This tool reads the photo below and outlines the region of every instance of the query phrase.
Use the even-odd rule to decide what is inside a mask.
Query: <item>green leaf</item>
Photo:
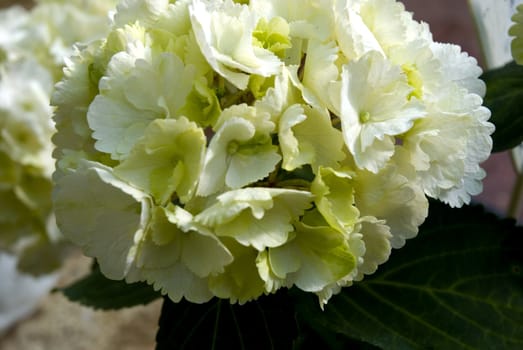
[[[341,294],[333,297],[322,313],[315,297],[296,293],[298,316],[327,341],[332,339],[349,338],[367,342],[385,349],[523,349],[523,227],[514,226],[514,221],[501,220],[477,207],[466,207],[459,209],[451,209],[439,203],[433,202],[430,207],[429,220],[422,226],[418,237],[407,242],[405,247],[392,253],[391,259],[374,275],[350,287],[344,288]]]
[[[96,265],[88,276],[60,290],[69,300],[97,309],[109,310],[118,309],[140,305],[145,305],[161,297],[160,293],[155,291],[150,285],[142,282],[129,284],[122,280],[111,280],[107,278],[102,274]]]
[[[484,73],[482,77],[487,86],[487,90],[484,103],[492,112],[491,122],[495,124],[496,130],[492,136],[494,141],[493,152],[498,152],[513,148],[523,141],[523,66],[518,65],[513,61],[504,66]]]
[[[183,300],[178,303],[174,303],[166,297],[162,309],[157,336],[157,350],[193,349],[290,349],[304,339],[295,342],[298,332],[298,325],[296,321],[294,308],[285,289],[269,296],[263,296],[256,300],[242,305],[232,304],[227,300],[215,298],[204,304],[194,304]]]

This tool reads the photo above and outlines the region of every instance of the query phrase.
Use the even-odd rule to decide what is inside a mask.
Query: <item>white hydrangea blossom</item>
[[[275,54],[266,48],[257,46],[253,40],[253,35],[259,20],[257,13],[242,5],[236,4],[231,0],[203,0],[199,1],[192,1],[189,8],[193,30],[201,50],[211,67],[239,89],[246,89],[250,74],[254,74],[267,77],[277,74],[282,63]]]
[[[51,156],[52,150],[51,137],[54,132],[54,127],[50,117],[52,113],[48,100],[51,93],[53,81],[49,72],[36,61],[29,59],[0,63],[0,205],[2,209],[0,216],[0,249],[13,253],[20,254],[19,267],[26,271],[37,273],[42,273],[57,267],[59,256],[37,266],[28,262],[33,259],[29,256],[58,238],[57,231],[53,223],[51,208],[51,175],[54,170],[54,163]]]
[[[19,269],[32,274],[47,273],[59,267],[63,253],[63,239],[56,225],[51,203],[52,182],[51,177],[55,167],[52,153],[54,148],[51,139],[56,130],[52,118],[53,110],[49,104],[54,83],[61,78],[64,56],[72,54],[71,45],[79,41],[89,41],[105,34],[109,23],[107,12],[111,5],[111,1],[94,0],[90,1],[77,0],[73,1],[41,0],[30,10],[15,6],[0,10],[0,203],[2,213],[0,217],[0,249],[18,255]]]
[[[41,36],[36,29],[28,30],[30,27],[30,16],[28,11],[19,6],[11,6],[0,11],[0,23],[2,24],[0,27],[0,60],[11,59],[18,57],[21,46],[24,47],[23,43],[27,43],[33,41],[35,37],[39,38]]]
[[[401,248],[407,239],[415,237],[428,212],[427,195],[460,207],[481,190],[482,169],[478,165],[490,154],[493,126],[488,122],[489,111],[481,105],[484,88],[476,61],[452,45],[435,43],[426,24],[416,22],[397,0],[316,0],[300,1],[252,0],[122,0],[113,15],[112,30],[105,39],[80,47],[68,61],[65,79],[58,84],[54,96],[58,169],[55,173],[57,221],[66,236],[100,262],[101,269],[109,278],[148,282],[175,301],[204,302],[214,296],[241,303],[292,285],[317,295],[322,306],[335,293],[370,274],[389,258],[392,248]],[[88,180],[92,189],[78,188]]]

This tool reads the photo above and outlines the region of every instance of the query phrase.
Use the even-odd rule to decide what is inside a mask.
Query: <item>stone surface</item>
[[[69,301],[59,292],[55,292],[46,297],[41,303],[40,308],[29,317],[18,324],[0,338],[0,349],[5,350],[89,350],[93,349],[104,350],[120,349],[133,350],[153,349],[159,315],[161,307],[161,299],[148,305],[112,311],[97,311]],[[82,256],[79,252],[69,258],[62,270],[58,287],[65,286],[87,274],[90,268],[91,260]]]

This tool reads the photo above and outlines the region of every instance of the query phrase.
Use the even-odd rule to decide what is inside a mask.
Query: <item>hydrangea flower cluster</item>
[[[242,303],[291,285],[318,295],[322,306],[334,293],[371,273],[388,258],[392,248],[399,248],[416,234],[428,211],[427,195],[459,207],[481,191],[484,173],[478,164],[490,155],[493,125],[488,122],[490,112],[481,105],[485,90],[476,61],[454,45],[433,42],[428,26],[418,22],[396,0],[239,0],[122,0],[113,16],[112,30],[106,39],[77,48],[54,95],[57,169],[54,198],[58,225],[65,235],[98,261],[105,276],[130,282],[146,281],[175,301],[205,302],[214,296]]]
[[[52,186],[51,176],[54,170],[52,135],[55,131],[49,102],[54,83],[62,77],[63,54],[72,54],[70,47],[74,42],[103,37],[110,27],[107,15],[109,0],[84,1],[42,0],[30,11],[14,6],[0,11],[0,240],[0,249],[20,256],[19,266],[21,270],[35,274],[48,272],[60,266],[60,235],[54,221],[51,198]],[[94,29],[86,30],[95,24]]]

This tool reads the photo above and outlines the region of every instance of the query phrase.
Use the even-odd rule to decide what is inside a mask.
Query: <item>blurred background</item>
[[[0,7],[5,7],[10,6],[13,4],[15,4],[23,6],[27,8],[31,7],[33,3],[33,1],[29,0],[0,0]]]
[[[60,293],[52,293],[41,301],[38,309],[29,316],[12,327],[0,337],[0,350],[28,350],[53,349],[57,350],[110,349],[141,350],[154,348],[156,328],[161,306],[161,300],[146,306],[107,312],[95,311],[67,301]],[[473,21],[466,0],[404,0],[405,7],[414,13],[415,18],[429,23],[431,30],[436,41],[455,43],[459,45],[484,66],[484,61],[480,53],[480,47]],[[484,183],[484,192],[474,200],[482,203],[501,216],[506,212],[516,177],[508,152],[494,154],[483,166],[488,175]],[[63,286],[85,275],[89,268],[89,260],[78,253],[69,259],[59,273],[59,286]],[[0,9],[15,4],[29,8],[33,2],[26,0],[0,0]],[[523,219],[523,209],[518,212],[520,223]]]

